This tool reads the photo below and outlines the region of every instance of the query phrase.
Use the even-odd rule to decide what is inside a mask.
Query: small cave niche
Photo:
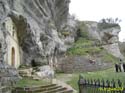
[[[5,29],[6,24],[7,23],[4,23],[2,24]]]
[[[2,48],[2,44],[0,42],[0,50]]]
[[[31,65],[32,67],[36,67],[37,65],[34,59],[31,60]]]
[[[12,31],[12,35],[14,38],[15,33],[16,32]]]

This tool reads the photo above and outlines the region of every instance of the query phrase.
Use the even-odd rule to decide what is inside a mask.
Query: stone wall
[[[96,71],[106,69],[112,67],[112,63],[110,62],[103,62],[99,59],[97,58],[93,61],[89,59],[84,56],[75,56],[71,57],[68,57],[64,58],[58,62],[61,62],[58,64],[58,68],[57,71],[68,73],[79,72],[77,73],[81,72]]]

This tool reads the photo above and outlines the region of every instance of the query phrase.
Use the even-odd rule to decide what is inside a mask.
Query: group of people
[[[125,73],[125,63],[121,63],[117,64],[116,62],[115,67],[116,72],[122,72],[122,69]]]

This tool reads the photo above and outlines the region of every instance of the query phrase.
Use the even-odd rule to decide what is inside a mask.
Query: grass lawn
[[[30,86],[28,87],[34,86],[45,85],[50,84],[50,80],[34,80],[30,78],[24,78],[19,81],[17,83],[15,87],[23,87]]]
[[[79,75],[81,74],[84,78],[89,79],[99,79],[97,78],[102,79],[103,77],[104,80],[109,79],[110,80],[114,79],[115,80],[119,79],[124,82],[125,82],[125,72],[122,72],[116,73],[113,68],[105,70],[101,71],[91,72],[80,73],[76,73],[72,74],[72,77],[70,77],[69,81],[65,82],[67,83],[72,86],[72,87],[78,91],[78,83]],[[60,74],[56,77],[58,78],[59,77],[60,78],[64,76],[67,76],[67,74]]]

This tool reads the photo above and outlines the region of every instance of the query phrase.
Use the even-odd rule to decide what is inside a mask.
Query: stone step
[[[56,84],[48,84],[50,85],[39,86],[27,87],[22,87],[24,88],[20,87],[16,87],[15,89],[20,90],[29,89],[27,90],[39,88],[44,88],[49,87],[56,86]]]
[[[67,90],[67,88],[60,86],[56,84],[52,84],[50,85],[40,86],[34,87],[30,87],[20,88],[16,88],[16,90],[11,93],[72,93],[72,90]]]
[[[73,90],[63,90],[65,91],[56,92],[59,93],[73,93]]]
[[[33,92],[34,93],[47,91],[52,90],[59,88],[61,88],[61,86],[54,86],[52,87],[41,88],[33,89],[30,91],[28,91],[32,93]]]
[[[52,89],[54,90],[50,90],[43,92],[39,92],[42,93],[60,93],[60,91],[63,91],[68,89],[66,88],[60,87],[62,88]]]
[[[49,85],[41,86],[31,87],[31,89],[43,89],[56,87],[58,86],[55,84],[51,84]]]
[[[40,92],[44,92],[54,90],[62,87],[60,86],[56,86],[54,87],[46,88],[41,90]],[[36,92],[37,92],[37,91],[36,90]]]
[[[51,89],[61,87],[56,85],[56,84],[52,84],[43,86],[38,86],[34,87],[36,86],[32,87],[23,87],[25,88],[16,87],[14,91],[13,89],[14,93],[16,92],[17,93],[17,92],[20,93],[25,93],[27,90],[28,92],[26,93],[38,92],[44,91],[50,88]]]

